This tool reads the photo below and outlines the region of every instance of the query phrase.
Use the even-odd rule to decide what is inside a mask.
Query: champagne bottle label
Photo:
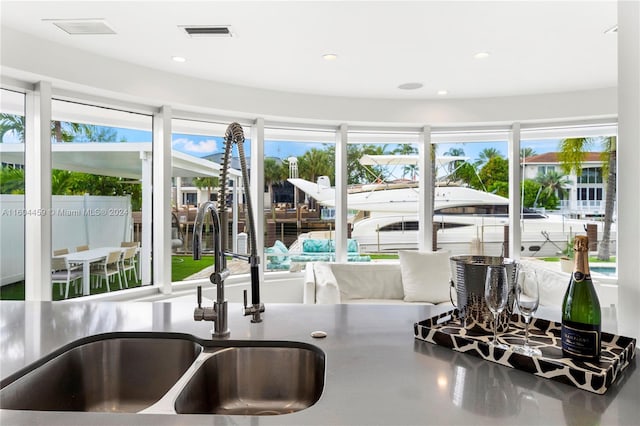
[[[587,359],[599,359],[601,342],[600,343],[601,329],[600,325],[594,325],[574,322],[565,320],[562,324],[561,331],[561,339],[563,352],[572,357]]]

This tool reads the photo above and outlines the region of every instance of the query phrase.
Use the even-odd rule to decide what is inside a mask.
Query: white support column
[[[264,206],[264,118],[257,118],[251,130],[250,149],[251,154],[250,157],[250,188],[244,188],[244,192],[249,191],[251,199],[253,212],[253,218],[255,226],[256,242],[256,251],[261,260],[259,282],[264,283],[264,271],[266,260],[264,257],[264,235],[265,231]]]
[[[619,115],[617,159],[618,163],[618,216],[617,228],[618,244],[617,252],[618,266],[618,295],[619,301],[618,334],[640,338],[640,262],[638,262],[638,245],[640,241],[640,198],[637,193],[640,186],[640,174],[637,169],[640,162],[640,1],[618,1],[618,107]]]
[[[52,235],[51,230],[51,128],[51,99],[52,87],[50,82],[40,82],[35,85],[35,92],[26,94],[25,165],[25,208],[27,213],[25,217],[25,301],[48,301],[52,300],[51,277]]]
[[[171,276],[171,166],[171,120],[172,112],[170,106],[164,106],[154,115],[153,122],[153,235],[153,283],[158,286],[163,294],[171,294],[172,289]]]
[[[521,140],[520,123],[513,123],[510,134],[510,139],[508,145],[509,184],[509,252],[503,254],[513,259],[520,259],[521,240],[520,223],[522,209],[520,183],[520,152]]]
[[[335,161],[335,194],[336,198],[335,203],[335,248],[336,262],[347,262],[347,230],[348,226],[347,221],[348,204],[347,197],[347,186],[348,182],[347,161],[348,126],[343,123],[336,134]]]
[[[152,152],[142,151],[140,154],[142,169],[141,177],[142,187],[142,196],[141,219],[142,223],[141,230],[140,263],[141,277],[142,285],[148,285],[152,284],[152,265],[151,261],[152,245],[152,236],[153,232],[151,224],[153,223],[153,194]]]
[[[420,225],[418,231],[418,249],[421,251],[432,251],[433,245],[432,243],[434,234],[433,229],[434,200],[432,196],[432,189],[435,183],[432,176],[433,159],[431,153],[431,126],[424,126],[419,138],[418,158],[419,182],[418,205],[418,217]]]

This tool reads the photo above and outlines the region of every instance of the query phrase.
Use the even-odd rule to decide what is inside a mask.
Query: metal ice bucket
[[[485,302],[484,290],[487,267],[491,265],[504,265],[506,269],[510,288],[507,306],[498,317],[498,332],[503,332],[508,329],[510,316],[513,311],[515,285],[518,265],[515,260],[496,256],[461,255],[450,257],[451,277],[451,286],[450,293],[454,290],[458,300],[451,300],[458,309],[465,329],[473,332],[484,333],[493,332],[493,316]]]

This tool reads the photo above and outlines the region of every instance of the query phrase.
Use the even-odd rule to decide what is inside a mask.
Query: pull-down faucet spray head
[[[213,307],[205,308],[201,308],[201,288],[198,286],[198,306],[194,311],[194,319],[199,320],[214,321],[214,328],[212,331],[214,337],[227,337],[230,333],[227,326],[228,322],[227,311],[227,302],[224,297],[224,281],[230,272],[226,269],[226,260],[224,251],[221,245],[221,230],[219,217],[215,208],[215,204],[211,202],[204,202],[199,208],[194,225],[193,242],[193,257],[195,261],[201,259],[202,249],[202,236],[205,214],[210,211],[213,224],[213,239],[214,271],[210,277],[210,282],[216,285],[216,289],[217,297]]]

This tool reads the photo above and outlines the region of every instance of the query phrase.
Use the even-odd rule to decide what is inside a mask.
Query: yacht
[[[459,185],[439,182],[435,188],[433,229],[437,230],[437,246],[455,254],[478,253],[489,255],[499,255],[504,253],[505,227],[509,222],[509,200],[502,196]],[[418,234],[418,187],[415,181],[399,180],[388,182],[377,182],[348,188],[347,205],[350,212],[349,220],[352,225],[352,238],[357,239],[361,252],[388,252],[417,248]],[[521,252],[522,256],[550,257],[557,256],[565,251],[573,235],[585,232],[587,224],[595,225],[600,236],[602,231],[602,222],[569,219],[560,214],[549,214],[525,207],[521,214]],[[319,178],[317,183],[298,178],[289,178],[289,182],[326,207],[335,208],[335,188],[329,186],[329,177],[324,176]],[[328,236],[322,230],[301,235],[301,238],[319,238]],[[363,164],[371,164],[370,161],[385,161],[385,159],[375,159],[367,158]],[[440,165],[454,160],[450,158],[439,158]],[[405,158],[393,161],[412,161]],[[615,228],[612,232],[612,239],[615,239]]]

